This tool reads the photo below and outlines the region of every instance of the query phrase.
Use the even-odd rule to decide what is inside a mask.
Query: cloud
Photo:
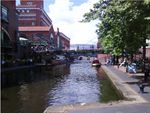
[[[74,5],[74,3],[69,0],[55,0],[55,2],[54,3],[49,5],[49,9],[48,14],[52,20],[53,22],[54,29],[56,30],[57,26],[60,30],[60,32],[62,32],[71,39],[71,44],[92,44],[97,43],[97,36],[95,32],[96,28],[96,25],[97,21],[93,21],[89,23],[82,23],[78,21],[81,21],[83,18],[83,14],[84,14],[89,11],[90,8],[92,8],[93,4],[99,1],[97,0],[86,0],[88,1],[79,5]]]

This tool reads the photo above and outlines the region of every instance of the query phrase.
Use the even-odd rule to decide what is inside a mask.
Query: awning
[[[27,41],[29,40],[23,37],[19,37],[19,40],[22,41]]]

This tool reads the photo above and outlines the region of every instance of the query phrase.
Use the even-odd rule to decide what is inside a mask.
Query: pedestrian
[[[140,80],[138,84],[138,85],[140,89],[140,93],[144,93],[144,86],[142,80]]]
[[[110,59],[107,58],[106,65],[109,65],[110,63]]]
[[[149,69],[145,68],[144,75],[144,81],[147,82],[147,79],[149,75]]]

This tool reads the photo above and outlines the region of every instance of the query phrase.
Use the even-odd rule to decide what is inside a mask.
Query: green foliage
[[[150,4],[149,0],[144,0],[138,1],[128,0],[124,1],[118,0],[100,0],[99,2],[94,4],[93,7],[89,12],[84,15],[84,20],[81,21],[84,22],[90,22],[91,20],[98,19],[100,20],[99,24],[97,24],[98,30],[97,28],[96,32],[98,35],[100,41],[105,51],[110,50],[112,54],[117,55],[121,54],[124,50],[128,53],[132,54],[136,52],[139,48],[145,44],[145,39],[149,37],[146,35],[150,33],[149,31],[150,21],[149,16],[150,18]]]
[[[144,0],[145,3],[148,4],[150,3],[150,0]]]

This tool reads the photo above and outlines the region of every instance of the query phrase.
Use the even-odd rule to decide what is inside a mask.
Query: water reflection
[[[87,62],[83,62],[82,60],[82,63],[78,63],[73,65],[71,65],[71,72],[67,77],[67,78],[62,80],[57,86],[53,88],[53,90],[49,92],[49,105],[59,105],[69,103],[71,104],[76,103],[84,102],[86,103],[99,101],[99,91],[100,93],[99,84],[99,80],[98,80],[96,75],[96,71],[92,69],[90,64]],[[54,96],[54,100],[53,98]]]
[[[90,63],[89,62],[85,60],[86,61],[77,61],[76,63],[69,65],[62,65],[53,67],[29,69],[30,70],[23,70],[18,72],[4,73],[2,75],[3,88],[2,91],[2,113],[41,113],[49,106],[59,105],[66,104],[71,104],[85,102],[83,103],[97,102],[101,101],[101,85],[100,87],[101,82],[99,79],[99,77],[96,69],[92,68]],[[108,90],[110,90],[109,87]]]
[[[50,79],[56,78],[60,79],[69,74],[70,73],[70,69],[69,65],[59,65],[61,66],[49,67],[40,67],[29,69],[20,70],[16,72],[17,71],[13,71],[4,73],[3,72],[1,77],[2,79],[2,88],[15,86],[16,85],[20,85],[26,83],[38,82],[38,81]]]

